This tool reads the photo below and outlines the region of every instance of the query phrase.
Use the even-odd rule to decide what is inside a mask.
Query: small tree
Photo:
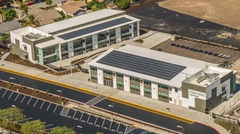
[[[116,0],[115,4],[120,8],[125,9],[125,8],[129,7],[130,4],[130,0]]]
[[[21,10],[25,13],[29,12],[28,11],[28,6],[24,3],[20,3],[19,9]]]
[[[48,89],[47,88],[46,92],[48,95],[49,97],[50,90]]]
[[[15,10],[11,9],[7,9],[3,14],[6,21],[11,21],[15,18],[17,17],[17,12]]]
[[[71,128],[69,128],[65,126],[61,127],[57,127],[53,128],[50,132],[50,134],[78,134]]]
[[[46,127],[44,123],[39,120],[34,120],[36,121],[27,122],[22,125],[21,130],[20,130],[22,134],[34,134],[45,133],[46,131]]]
[[[49,6],[52,4],[52,0],[46,0],[45,3],[48,7]]]

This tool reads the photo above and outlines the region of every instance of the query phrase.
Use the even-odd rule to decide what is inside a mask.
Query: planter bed
[[[14,91],[18,91],[16,90],[19,89],[19,92],[24,94],[45,100],[56,103],[61,104],[62,101],[64,105],[65,104],[69,101],[69,100],[63,97],[57,95],[37,90],[37,88],[34,90],[33,88],[27,87],[24,86],[19,84],[18,86],[15,84],[10,83],[5,81],[0,81],[0,86],[4,88],[5,88],[9,87],[7,88]],[[8,86],[11,85],[10,87]]]

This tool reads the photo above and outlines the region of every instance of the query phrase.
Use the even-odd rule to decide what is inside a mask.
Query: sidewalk
[[[74,73],[72,79],[70,74],[68,75],[60,76],[56,76],[49,74],[43,72],[43,71],[16,64],[10,63],[2,60],[0,61],[0,65],[4,68],[10,69],[24,73],[53,80],[59,82],[65,83],[71,85],[75,87],[80,87],[78,86],[84,87],[89,89],[93,92],[97,92],[101,94],[107,94],[118,99],[124,100],[141,105],[152,108],[160,110],[165,112],[169,112],[178,116],[184,117],[205,124],[209,126],[211,126],[217,130],[222,134],[228,134],[228,133],[225,129],[218,125],[214,123],[212,117],[209,115],[179,106],[174,105],[169,103],[167,103],[149,98],[142,96],[134,94],[120,90],[90,82],[88,81],[89,75],[84,73],[78,72],[79,73]],[[127,43],[131,44],[131,41],[125,41],[123,42],[115,45],[121,45],[125,43]],[[144,39],[145,42],[146,40],[146,45],[148,39]],[[152,39],[148,41],[152,41],[154,39],[150,38]],[[134,42],[136,46],[138,43]],[[158,37],[159,39],[159,36],[155,36],[156,38]],[[134,38],[134,40],[137,40],[137,38]],[[115,47],[113,44],[111,47]],[[167,110],[168,107],[171,110]],[[138,38],[142,38],[143,37],[138,37]],[[96,51],[93,52],[97,52],[97,49]],[[4,66],[1,65],[4,64]]]

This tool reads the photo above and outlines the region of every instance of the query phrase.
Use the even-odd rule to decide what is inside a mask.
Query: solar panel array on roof
[[[179,65],[178,65],[153,59],[148,58],[131,54],[126,53],[114,50],[96,62],[99,63],[104,64],[110,66],[118,68],[123,69],[134,72],[143,74],[154,77],[160,78],[166,80],[170,80],[187,67]]]
[[[92,32],[98,31],[103,29],[111,27],[117,25],[131,21],[130,19],[123,17],[113,20],[109,21],[99,24],[92,26],[82,29],[68,33],[60,35],[58,37],[63,39],[66,40],[80,36],[91,33]]]

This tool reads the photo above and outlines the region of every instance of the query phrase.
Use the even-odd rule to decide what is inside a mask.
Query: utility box
[[[171,41],[176,41],[177,40],[177,36],[174,34],[172,35],[171,36]]]

